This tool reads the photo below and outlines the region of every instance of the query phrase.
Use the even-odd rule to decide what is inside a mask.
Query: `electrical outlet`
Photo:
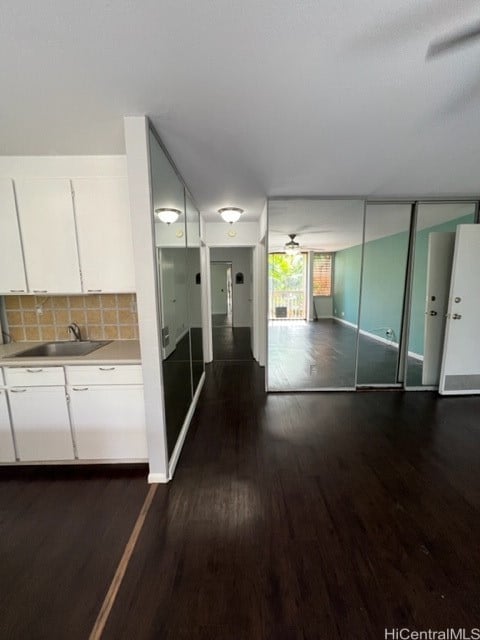
[[[43,315],[43,306],[41,305],[36,305],[35,310],[37,315]]]

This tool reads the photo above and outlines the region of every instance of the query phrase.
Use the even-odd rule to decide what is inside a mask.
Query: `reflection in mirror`
[[[172,452],[186,416],[192,399],[192,392],[190,362],[190,343],[187,305],[185,199],[184,188],[152,131],[149,136],[152,191],[157,259],[158,277],[162,314],[161,320],[162,338],[163,375],[168,452]]]
[[[190,333],[192,364],[192,375],[193,393],[195,393],[204,370],[202,324],[201,288],[200,265],[200,215],[187,192],[186,197],[187,252],[187,291]]]
[[[363,228],[364,202],[360,200],[282,199],[268,202],[269,245],[268,268],[268,386],[270,390],[332,389],[355,388],[356,351]]]
[[[456,226],[460,224],[475,223],[476,203],[453,203],[418,203],[415,237],[411,308],[408,345],[409,355],[406,377],[407,387],[438,386],[445,328],[445,315],[447,311]]]
[[[400,343],[402,333],[403,315],[412,205],[400,203],[396,204],[382,204],[368,203],[366,208],[362,287],[357,381],[358,385],[396,385],[399,380]]]

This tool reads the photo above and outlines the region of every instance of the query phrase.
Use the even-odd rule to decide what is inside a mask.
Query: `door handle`
[[[436,316],[439,314],[435,311],[433,310],[429,312],[429,315],[432,316]]]
[[[462,318],[462,315],[460,314],[455,313],[452,315],[452,319],[457,320]]]

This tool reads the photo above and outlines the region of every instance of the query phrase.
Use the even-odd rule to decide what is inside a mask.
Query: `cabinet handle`
[[[23,293],[26,291],[23,289],[10,289],[10,292],[13,293]]]
[[[26,392],[26,388],[22,388],[24,389],[11,389],[11,392],[14,393],[21,393]]]
[[[48,290],[33,290],[33,293],[47,293]]]
[[[73,387],[72,390],[75,391],[86,391],[90,388],[87,387],[83,387],[79,388],[77,387]]]
[[[110,371],[115,370],[115,367],[99,367],[99,370],[102,371]]]
[[[34,373],[42,372],[44,370],[41,368],[35,369],[31,368],[27,368],[27,372]]]
[[[98,293],[102,292],[102,289],[88,289],[87,292],[90,293]]]

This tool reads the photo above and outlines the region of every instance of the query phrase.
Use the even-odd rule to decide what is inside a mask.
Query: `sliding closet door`
[[[272,391],[355,389],[356,356],[364,210],[364,200],[287,199],[270,200],[268,204],[268,280],[269,284],[268,339],[268,389]]]
[[[359,342],[358,350],[357,386],[396,386],[399,382],[399,371],[407,269],[412,208],[412,204],[382,204],[368,203],[366,209],[364,254],[363,259]]]
[[[461,224],[475,223],[476,213],[476,202],[425,203],[420,201],[417,206],[416,227],[414,241],[413,267],[408,345],[408,358],[406,370],[406,388],[436,387],[439,383],[440,367],[442,358],[454,246],[457,227]]]

